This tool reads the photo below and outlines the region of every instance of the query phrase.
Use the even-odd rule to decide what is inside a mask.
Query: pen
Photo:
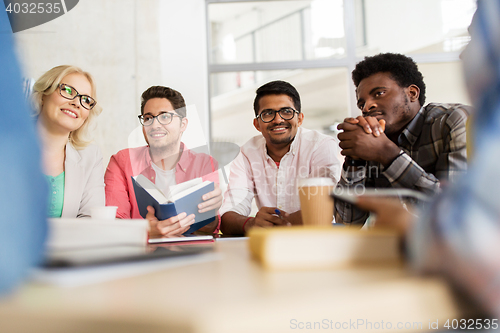
[[[277,214],[280,219],[283,220],[283,217],[281,215],[281,211],[279,209],[275,209],[275,214]],[[291,226],[291,223],[289,222],[286,223],[287,226]]]

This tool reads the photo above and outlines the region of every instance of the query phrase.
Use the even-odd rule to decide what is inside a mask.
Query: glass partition
[[[467,29],[470,23],[476,8],[475,0],[421,0],[417,1],[407,0],[365,0],[356,2],[358,27],[362,25],[364,33],[363,45],[356,49],[356,55],[359,57],[381,53],[390,52],[418,54],[432,53],[453,52],[461,51],[470,39]]]
[[[218,81],[225,81],[225,90],[213,95],[211,102],[212,136],[214,141],[223,141],[234,142],[240,145],[259,133],[253,126],[254,111],[253,104],[256,89],[267,82],[278,79],[290,82],[298,91],[301,97],[302,111],[304,115],[303,127],[318,130],[324,133],[331,134],[336,124],[348,116],[348,100],[349,78],[347,68],[326,68],[324,69],[304,69],[281,71],[269,71],[217,73],[211,75],[211,86],[214,87]],[[253,78],[240,85],[240,77]]]
[[[211,42],[210,63],[215,64],[240,63],[250,63],[304,60],[326,58],[341,58],[346,56],[344,25],[343,0],[312,0],[310,1],[284,1],[217,3],[210,4],[208,17],[210,30]]]

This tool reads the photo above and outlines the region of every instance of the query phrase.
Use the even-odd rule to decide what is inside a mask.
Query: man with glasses
[[[232,164],[228,187],[220,213],[222,217],[221,230],[224,234],[245,234],[252,226],[269,227],[302,223],[300,204],[296,182],[297,178],[322,177],[331,177],[335,183],[339,180],[341,164],[338,158],[337,144],[334,138],[300,127],[304,118],[301,108],[300,96],[293,86],[283,81],[272,81],[257,89],[254,104],[255,118],[253,122],[255,127],[261,134],[251,139],[241,147],[241,152]],[[259,210],[255,217],[250,217],[252,201],[254,197]]]
[[[117,217],[122,218],[141,218],[134,193],[131,177],[142,174],[152,181],[161,191],[167,189],[171,186],[199,177],[216,183],[215,190],[204,195],[203,202],[198,206],[200,213],[219,208],[222,201],[222,195],[218,185],[218,164],[211,156],[204,154],[197,154],[187,149],[181,141],[181,137],[188,124],[186,116],[186,105],[184,99],[180,93],[170,88],[159,86],[153,86],[146,90],[141,96],[141,114],[139,120],[143,126],[143,133],[148,145],[144,147],[125,149],[112,156],[105,175],[106,190],[106,205],[111,206],[118,206]],[[155,236],[178,235],[188,230],[190,225],[194,222],[194,214],[187,216],[183,211],[178,215],[162,221],[156,220],[153,207],[148,207],[148,213],[146,217],[151,227],[151,235]],[[218,230],[218,217],[215,221],[200,229],[201,232],[211,233]]]

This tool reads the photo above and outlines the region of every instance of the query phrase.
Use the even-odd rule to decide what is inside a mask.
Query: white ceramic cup
[[[89,210],[91,210],[91,217],[94,219],[108,219],[106,220],[114,219],[116,218],[117,206],[103,206],[101,207],[93,207]]]

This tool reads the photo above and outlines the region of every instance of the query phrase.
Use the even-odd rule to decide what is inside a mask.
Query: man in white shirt
[[[315,131],[300,128],[304,118],[301,108],[300,96],[293,86],[283,81],[272,81],[257,89],[254,104],[255,117],[254,126],[261,134],[251,139],[241,147],[241,152],[233,162],[228,186],[220,212],[221,216],[221,231],[225,234],[237,235],[246,233],[252,226],[267,227],[302,223],[297,185],[297,179],[315,177],[331,177],[336,184],[340,177],[341,163],[338,159],[338,146],[334,138]],[[255,217],[250,217],[251,204],[254,197],[259,210]]]

